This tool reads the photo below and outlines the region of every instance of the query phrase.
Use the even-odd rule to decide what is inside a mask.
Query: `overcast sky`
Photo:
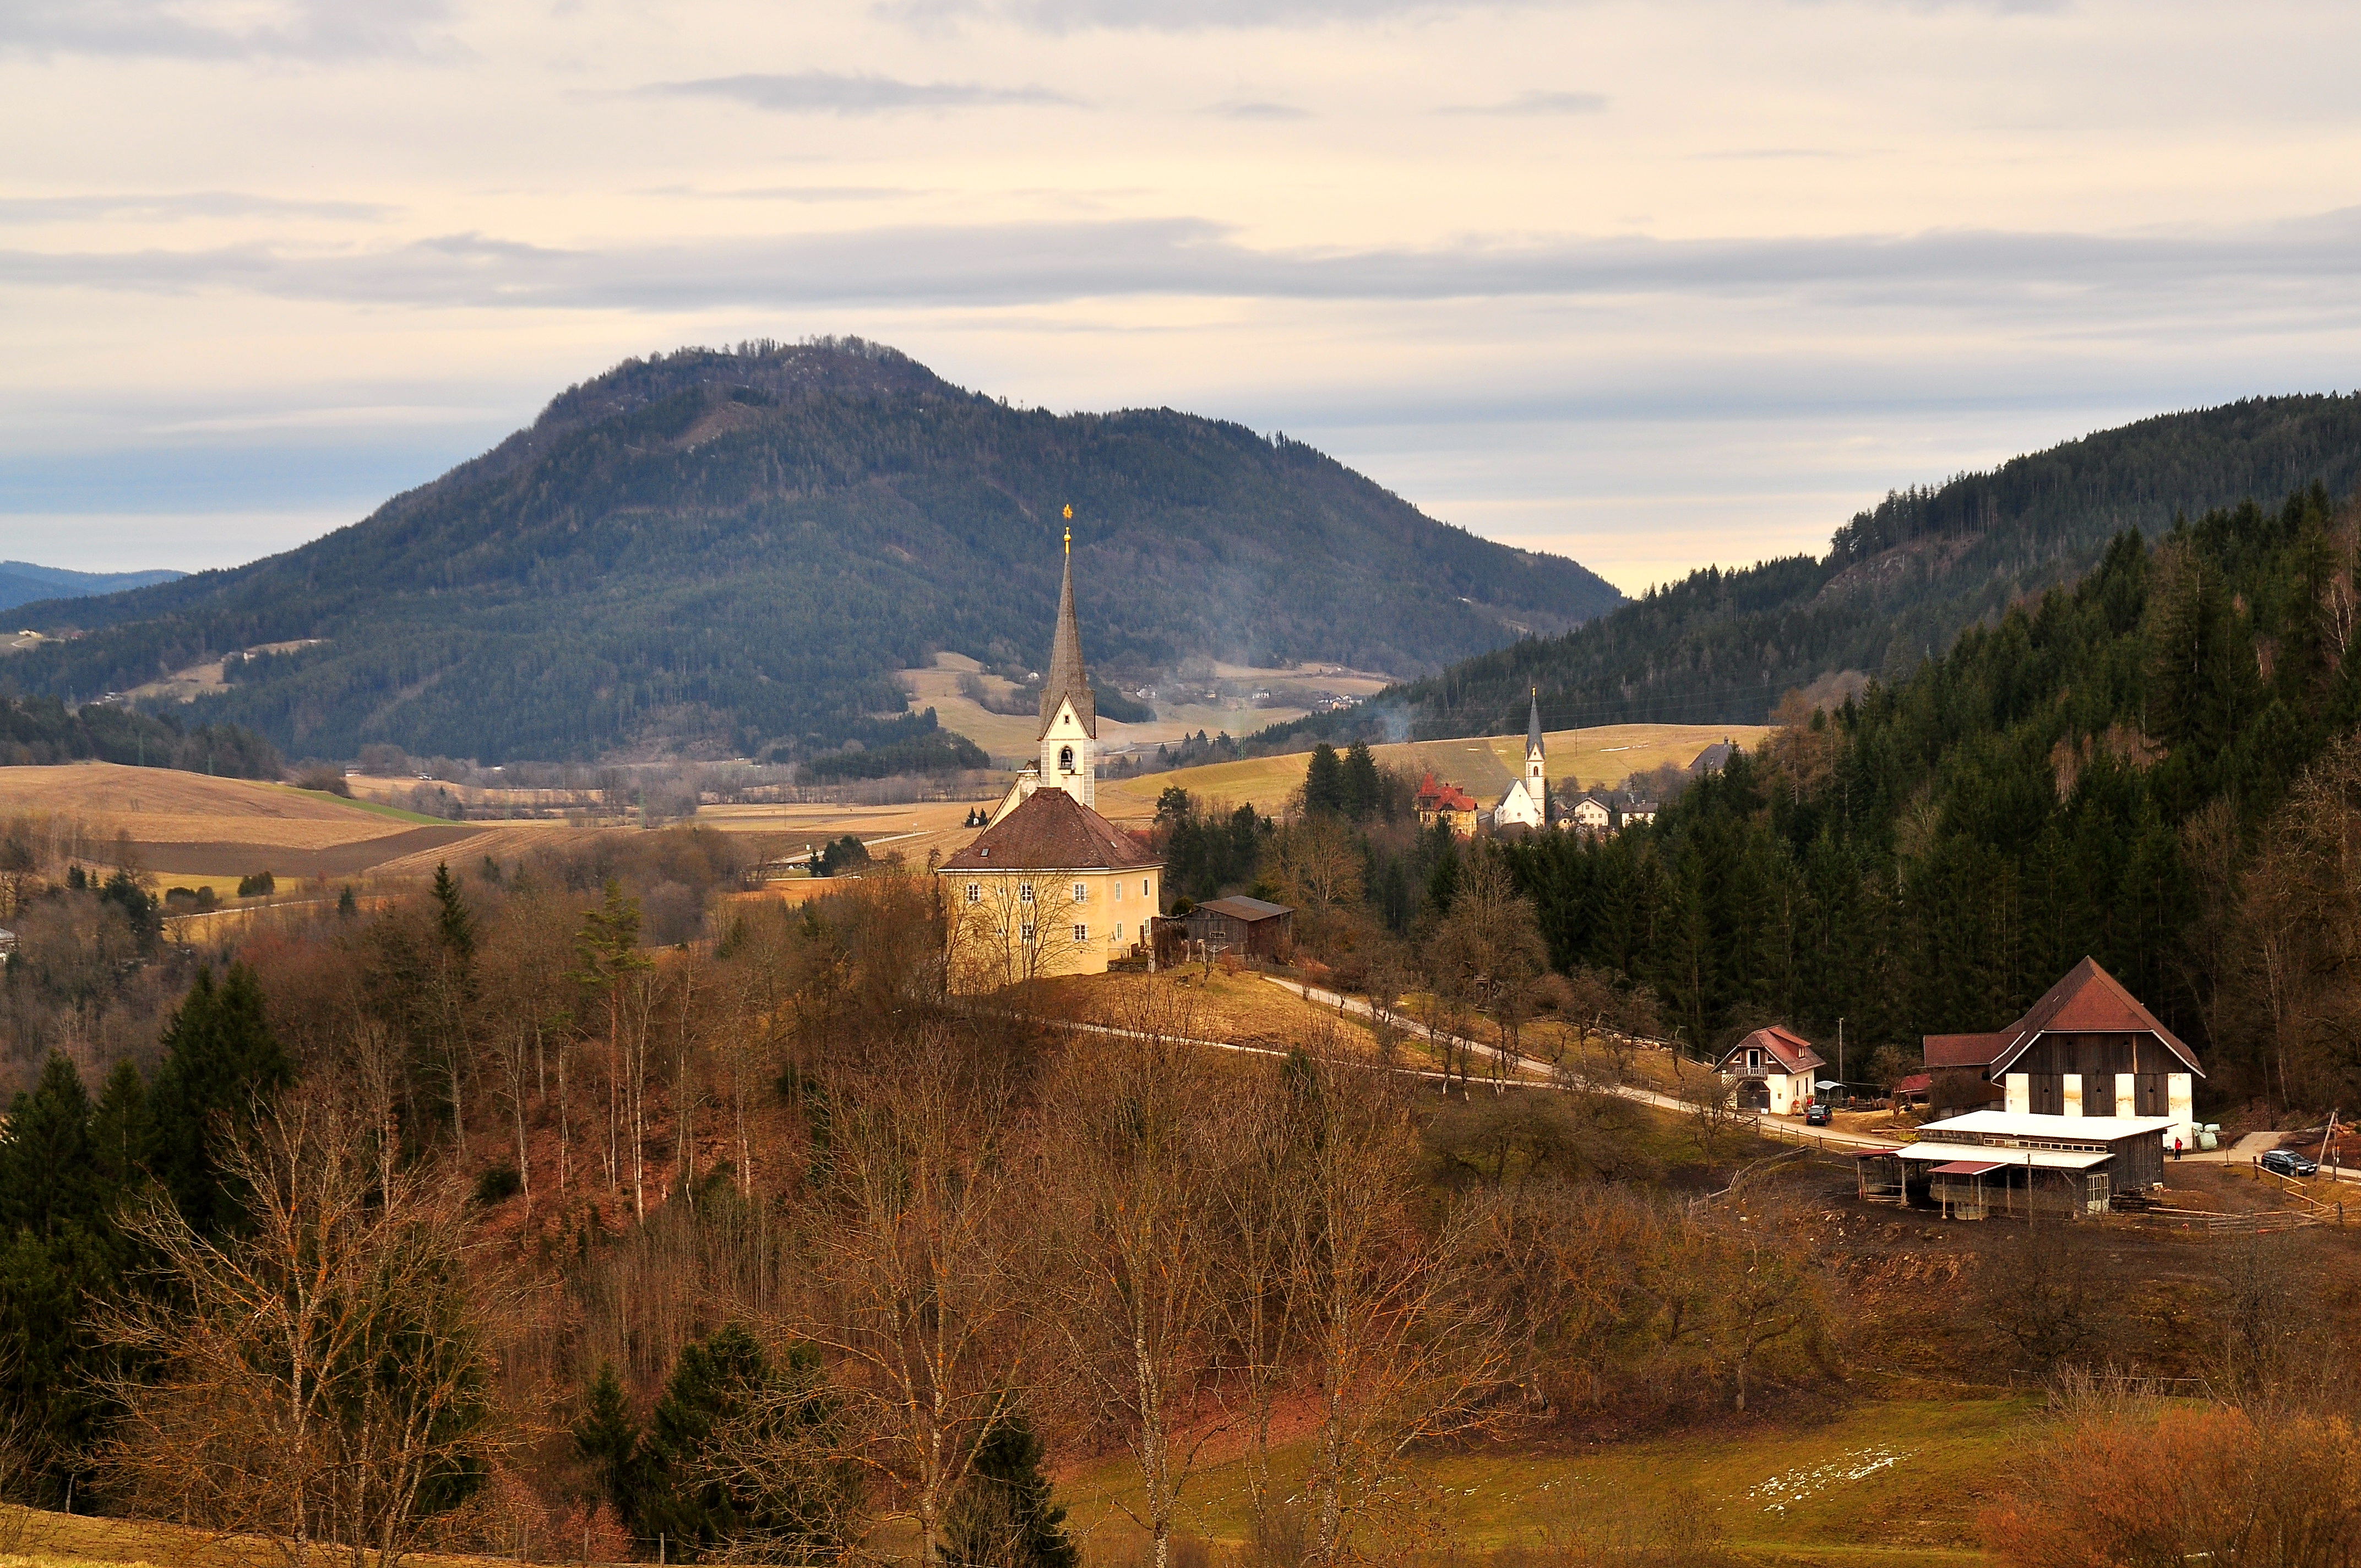
[[[1165,404],[1310,440],[1447,521],[1580,559],[1631,591],[1696,567],[1824,548],[1831,529],[1880,495],[2146,413],[2261,394],[2361,387],[2361,5],[2320,3],[1573,0],[1491,5],[1356,0],[0,0],[0,556],[88,569],[223,566],[301,543],[490,444],[560,389],[626,356],[693,344],[851,333],[897,345],[959,384],[1060,411]]]

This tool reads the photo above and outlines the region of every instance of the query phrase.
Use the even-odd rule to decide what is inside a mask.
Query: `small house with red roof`
[[[2193,1082],[2205,1075],[2193,1052],[2094,960],[2086,957],[2012,1025],[1988,1034],[1924,1036],[1925,1062],[1931,1074],[1970,1069],[2001,1091],[2008,1114],[2064,1118],[2169,1119],[2162,1145],[2194,1147]]]
[[[1719,1064],[1723,1079],[1733,1085],[1741,1106],[1778,1115],[1799,1114],[1813,1101],[1817,1072],[1828,1064],[1806,1039],[1782,1026],[1773,1025],[1754,1030],[1733,1045]]]
[[[1425,774],[1412,800],[1421,828],[1432,829],[1438,822],[1446,822],[1455,837],[1472,839],[1479,827],[1483,810],[1475,797],[1455,784],[1436,780],[1431,772]]]

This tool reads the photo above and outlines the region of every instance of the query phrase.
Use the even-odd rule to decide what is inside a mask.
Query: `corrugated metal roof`
[[[2171,1117],[2066,1116],[1998,1111],[1978,1111],[1925,1124],[1919,1131],[1922,1139],[1951,1134],[1963,1137],[1995,1135],[2111,1142],[2147,1132],[2160,1135],[2179,1124]]]
[[[1202,902],[1195,907],[1209,909],[1250,922],[1294,913],[1291,907],[1242,895],[1234,895]]]
[[[1957,1160],[1933,1168],[1928,1174],[1952,1176],[1973,1176],[2002,1168],[2002,1162],[1992,1160]]]
[[[1987,1146],[1938,1142],[1915,1144],[1896,1151],[1903,1159],[1915,1162],[1988,1161],[1997,1165],[2049,1169],[2088,1169],[2113,1157],[2109,1152],[2037,1149],[1993,1149]]]

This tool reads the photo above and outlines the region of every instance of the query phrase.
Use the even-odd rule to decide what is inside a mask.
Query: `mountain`
[[[1926,488],[1895,493],[1837,531],[1825,557],[1794,556],[1740,570],[1706,568],[1560,637],[1527,639],[1381,694],[1360,712],[1321,716],[1262,733],[1260,744],[1286,748],[1375,730],[1428,738],[1515,732],[1525,725],[1529,687],[1539,685],[1543,721],[1553,729],[1630,721],[1762,723],[1784,693],[1849,671],[1894,682],[1949,646],[1967,626],[1995,621],[2007,606],[2086,575],[2122,532],[2158,537],[2176,520],[2255,499],[2268,503],[2318,484],[2340,499],[2361,481],[2361,394],[2262,398],[2143,420]]]
[[[106,594],[176,580],[185,574],[168,570],[104,574],[84,573],[12,561],[0,561],[0,611],[40,601]]]
[[[573,758],[670,744],[747,753],[879,739],[874,719],[906,707],[890,672],[957,650],[998,667],[1043,668],[1058,593],[1061,510],[1071,502],[1086,637],[1095,668],[1148,671],[1195,655],[1258,665],[1319,660],[1416,674],[1531,633],[1565,630],[1622,602],[1620,593],[1573,561],[1510,549],[1440,522],[1307,445],[1164,409],[1059,416],[958,389],[895,351],[849,339],[634,359],[556,398],[531,427],[359,522],[281,556],[104,598],[43,605],[27,624],[83,633],[0,664],[0,679],[41,696],[121,690],[257,645],[319,641],[229,663],[227,692],[198,699],[196,717],[246,723],[295,754],[353,755],[364,741],[390,740],[421,755]]]

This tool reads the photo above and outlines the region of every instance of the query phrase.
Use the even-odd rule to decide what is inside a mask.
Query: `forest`
[[[91,703],[71,710],[60,701],[38,697],[0,697],[0,766],[42,765],[93,760],[133,766],[163,767],[236,777],[276,779],[283,766],[276,750],[258,733],[232,723],[212,723],[186,729],[172,714],[148,714],[112,704]]]
[[[1741,569],[1705,567],[1564,635],[1531,637],[1383,693],[1362,708],[1305,718],[1251,738],[1257,751],[1301,749],[1312,740],[1518,733],[1531,687],[1538,685],[1545,726],[1553,729],[1628,722],[1764,722],[1783,694],[1849,671],[1897,685],[1924,659],[1943,653],[1966,627],[1994,624],[2010,606],[2086,576],[2124,531],[2158,540],[2178,520],[2322,485],[2340,498],[2361,483],[2361,394],[2266,398],[2144,420],[1927,488],[1894,494],[1839,529],[1825,557],[1793,556]]]
[[[890,348],[835,340],[681,352],[628,363],[555,399],[533,427],[355,524],[273,559],[132,592],[28,608],[27,625],[81,632],[0,661],[0,693],[53,696],[121,689],[260,644],[321,639],[314,646],[239,663],[227,690],[195,702],[194,718],[247,725],[291,755],[348,757],[371,741],[491,763],[591,759],[637,746],[720,756],[824,751],[907,702],[890,674],[952,649],[996,668],[1043,669],[1059,593],[1060,510],[1070,503],[1093,662],[1105,671],[1167,666],[1193,655],[1257,665],[1322,659],[1414,674],[1510,641],[1521,627],[1557,631],[1621,603],[1620,593],[1572,561],[1509,549],[1435,521],[1307,445],[1163,409],[1056,416],[958,389]]]

